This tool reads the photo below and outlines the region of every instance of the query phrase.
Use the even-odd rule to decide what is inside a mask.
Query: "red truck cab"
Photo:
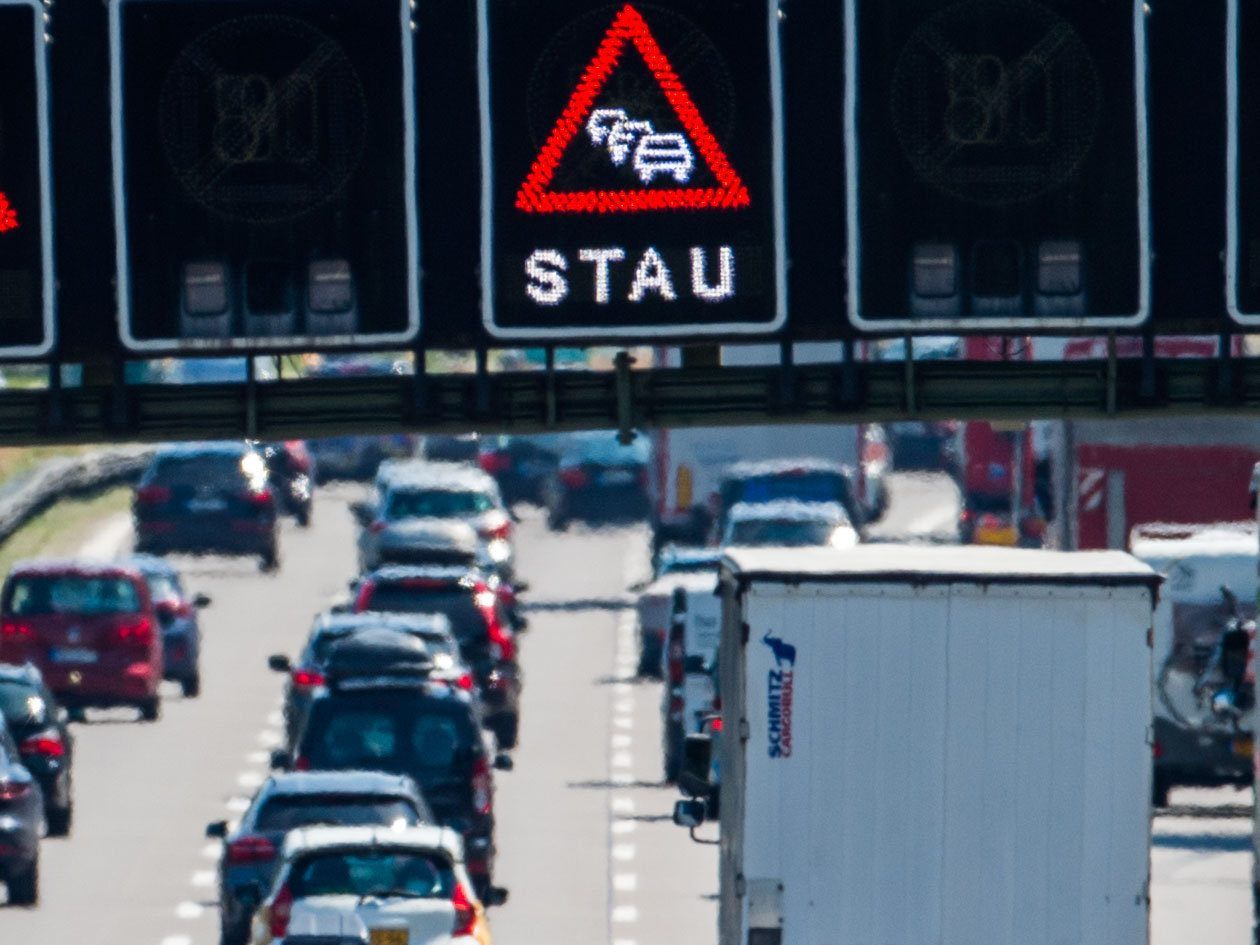
[[[0,662],[34,664],[41,672],[48,686],[67,708],[135,706],[146,721],[156,720],[160,712],[159,686],[163,677],[162,634],[145,581],[138,571],[120,564],[69,560],[20,562],[11,569],[0,596]]]

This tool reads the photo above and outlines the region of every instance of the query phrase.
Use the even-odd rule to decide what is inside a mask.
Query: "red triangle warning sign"
[[[617,15],[516,196],[516,208],[529,213],[628,213],[669,210],[739,209],[752,205],[749,193],[645,22],[644,17],[629,3]],[[637,51],[686,133],[657,133],[649,121],[636,120],[620,108],[595,108],[596,102],[631,46]],[[566,150],[581,137],[606,150],[613,165],[630,168],[642,184],[642,188],[609,190],[590,189],[555,193],[551,188]],[[718,184],[712,187],[686,187],[696,169],[697,158],[705,163]],[[676,186],[653,186],[658,176],[672,181]]]

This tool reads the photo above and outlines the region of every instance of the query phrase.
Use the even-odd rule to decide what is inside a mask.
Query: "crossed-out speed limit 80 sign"
[[[735,0],[718,8],[701,0],[677,0],[598,7],[576,0],[540,5],[523,0],[480,1],[483,176],[482,266],[483,318],[488,332],[503,339],[654,338],[772,332],[787,318],[777,4],[772,0]]]

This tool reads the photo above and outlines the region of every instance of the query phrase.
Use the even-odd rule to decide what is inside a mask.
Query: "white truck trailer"
[[[1127,554],[866,545],[854,550],[730,549],[720,567],[723,616],[721,647],[720,945],[1145,945],[1148,938],[1152,691],[1151,631],[1160,577]],[[702,743],[687,746],[687,774],[703,782],[708,770]],[[682,801],[675,820],[688,827],[702,819],[703,801]]]

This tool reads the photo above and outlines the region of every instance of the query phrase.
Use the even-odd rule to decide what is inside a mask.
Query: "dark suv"
[[[265,570],[278,564],[277,507],[264,457],[246,442],[223,442],[161,447],[141,478],[132,500],[137,553],[183,552],[258,555]]]
[[[512,618],[505,603],[504,585],[492,576],[460,567],[390,566],[370,573],[358,583],[354,607],[355,612],[438,613],[447,616],[464,660],[472,670],[482,697],[487,727],[494,732],[501,747],[509,750],[517,745],[519,729],[519,699],[523,682],[517,660],[517,643]]]
[[[495,854],[493,769],[509,770],[512,762],[505,756],[492,757],[473,700],[457,687],[420,678],[345,689],[336,686],[314,697],[293,759],[279,752],[275,760],[300,771],[363,770],[409,775],[417,782],[437,821],[459,831],[465,839],[467,868],[481,894],[491,888]]]
[[[39,783],[43,795],[49,836],[66,836],[70,831],[73,812],[73,791],[72,778],[73,740],[67,724],[66,714],[44,682],[37,668],[32,665],[17,666],[0,664],[0,724],[6,724],[16,743],[21,762]]]

